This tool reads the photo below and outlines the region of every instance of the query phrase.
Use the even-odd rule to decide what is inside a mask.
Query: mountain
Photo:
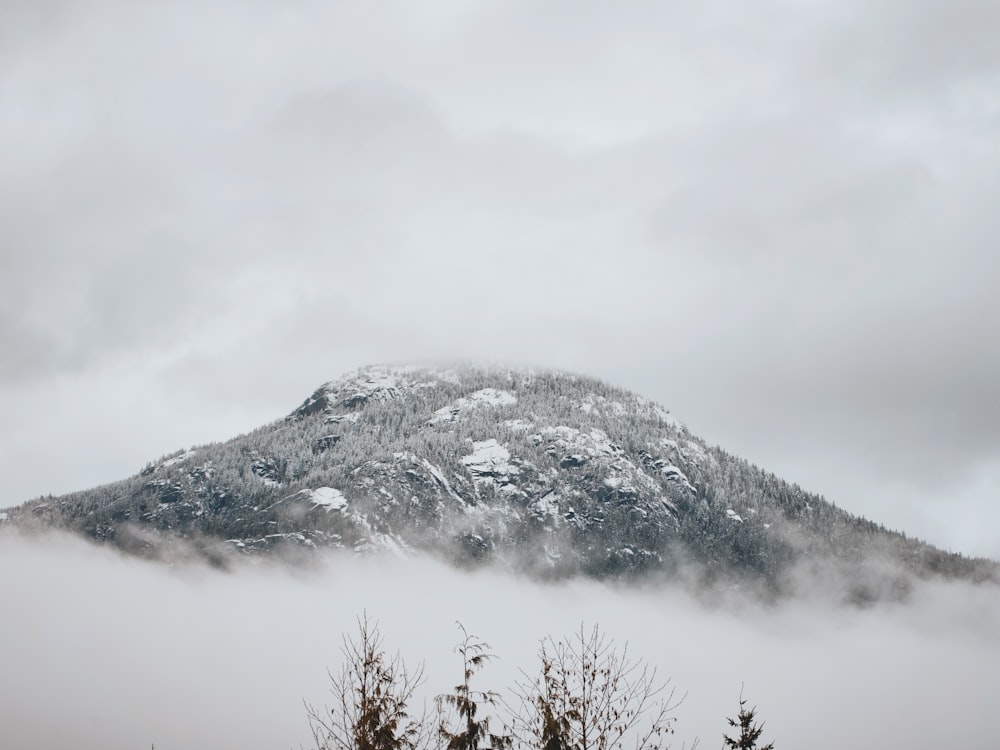
[[[319,388],[287,417],[227,442],[185,450],[151,463],[130,479],[57,498],[39,498],[9,512],[8,524],[29,528],[57,526],[135,553],[156,556],[192,550],[223,565],[231,554],[302,554],[314,548],[429,552],[464,566],[492,563],[543,578],[682,578],[699,584],[752,585],[773,596],[824,583],[846,600],[860,601],[905,595],[913,579],[937,576],[999,581],[998,564],[945,552],[855,516],[699,439],[660,405],[593,379],[560,372],[370,366]]]

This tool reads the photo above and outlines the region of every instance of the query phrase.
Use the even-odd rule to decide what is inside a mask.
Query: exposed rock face
[[[693,570],[700,578],[755,581],[780,592],[792,567],[803,561],[828,560],[847,566],[867,565],[873,556],[899,562],[918,575],[945,574],[987,577],[995,575],[995,566],[947,554],[854,517],[701,441],[659,405],[593,380],[560,373],[372,367],[323,385],[286,418],[229,442],[186,451],[146,467],[140,475],[115,484],[53,500],[29,502],[11,514],[12,523],[52,523],[131,549],[178,537],[197,539],[203,546],[252,552],[278,548],[423,549],[466,565],[494,562],[542,576],[608,576],[669,575]]]

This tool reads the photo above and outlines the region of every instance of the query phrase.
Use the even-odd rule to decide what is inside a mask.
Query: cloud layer
[[[741,684],[767,724],[765,737],[785,746],[938,748],[947,743],[968,748],[987,748],[994,733],[991,698],[1000,690],[1000,677],[992,667],[1000,656],[1000,611],[994,591],[957,586],[921,588],[908,605],[841,611],[810,602],[762,609],[735,597],[729,604],[709,607],[674,589],[620,590],[589,583],[545,587],[496,573],[464,574],[421,559],[402,561],[333,556],[311,571],[256,566],[226,574],[193,566],[170,568],[123,558],[111,552],[54,536],[27,540],[0,534],[0,595],[6,612],[0,623],[4,668],[0,686],[0,740],[9,747],[135,748],[261,748],[309,746],[303,699],[321,706],[328,697],[326,668],[338,669],[341,634],[356,632],[355,617],[365,611],[380,623],[387,645],[411,664],[427,662],[427,699],[454,684],[459,667],[452,649],[458,638],[455,620],[491,642],[500,658],[482,672],[483,685],[506,693],[523,671],[534,672],[539,638],[569,636],[583,624],[598,623],[606,633],[656,669],[686,699],[677,711],[675,747],[699,737],[706,747],[721,739],[726,717],[735,715]]]
[[[1000,64],[994,3],[964,0],[943,13],[934,3],[763,3],[708,2],[693,8],[661,3],[497,2],[410,4],[229,2],[141,7],[113,0],[5,4],[0,11],[0,139],[11,145],[0,181],[0,416],[10,427],[0,441],[1,463],[25,468],[0,504],[116,479],[165,451],[247,430],[286,412],[322,381],[375,361],[483,359],[568,368],[604,377],[661,401],[705,436],[852,509],[957,549],[1000,556],[991,504],[1000,476],[1000,353],[990,343],[1000,324],[996,213]]]

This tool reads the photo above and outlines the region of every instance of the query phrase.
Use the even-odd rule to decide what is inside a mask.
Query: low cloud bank
[[[157,750],[239,747],[247,749],[308,746],[310,739],[302,700],[321,705],[328,698],[326,669],[339,666],[341,633],[353,633],[362,610],[379,623],[389,650],[398,649],[407,663],[427,662],[427,699],[457,682],[460,668],[452,649],[459,636],[455,620],[491,643],[500,658],[481,673],[482,686],[505,692],[522,670],[534,672],[539,637],[568,635],[591,622],[659,670],[686,699],[677,711],[675,748],[698,737],[706,749],[719,745],[727,716],[735,715],[741,685],[767,725],[764,738],[788,747],[991,747],[993,701],[1000,689],[1000,591],[960,584],[922,586],[905,605],[884,605],[863,610],[836,608],[812,601],[765,608],[740,600],[710,607],[673,588],[623,589],[587,582],[544,586],[495,572],[461,573],[422,558],[402,560],[332,555],[309,570],[261,563],[244,565],[226,573],[191,564],[171,567],[132,559],[55,534],[31,539],[0,533],[0,663],[0,747],[131,750],[155,744]]]

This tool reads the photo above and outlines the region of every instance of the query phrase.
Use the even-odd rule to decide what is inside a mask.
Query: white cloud
[[[303,698],[319,705],[327,698],[326,667],[337,668],[341,634],[355,632],[355,617],[364,611],[380,622],[387,644],[411,663],[427,661],[427,696],[448,689],[457,677],[455,619],[492,644],[500,659],[482,672],[483,686],[506,692],[523,670],[533,670],[540,636],[567,636],[591,622],[657,668],[686,699],[677,712],[676,748],[698,736],[709,745],[721,737],[725,717],[735,714],[741,684],[767,724],[766,737],[782,745],[833,748],[842,746],[936,748],[946,743],[985,748],[993,734],[991,697],[1000,689],[1000,678],[992,668],[1000,654],[1000,616],[994,591],[958,585],[918,588],[911,603],[863,610],[832,610],[814,602],[763,608],[735,599],[727,606],[706,606],[671,588],[630,591],[588,583],[541,585],[495,573],[464,574],[422,559],[399,561],[334,557],[316,569],[295,571],[267,565],[241,567],[229,574],[183,565],[172,568],[130,559],[54,535],[28,541],[3,534],[0,538],[0,598],[6,603],[0,629],[5,675],[0,684],[0,741],[15,747],[133,748],[155,743],[158,748],[269,747],[308,744]]]

